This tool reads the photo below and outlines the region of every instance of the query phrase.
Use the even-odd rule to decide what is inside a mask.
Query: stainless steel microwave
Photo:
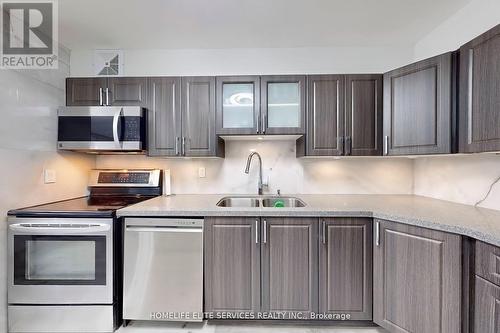
[[[146,113],[144,109],[140,107],[130,106],[92,106],[88,107],[61,107],[58,111],[58,149],[63,150],[94,152],[140,152],[146,149],[146,122],[145,117]]]

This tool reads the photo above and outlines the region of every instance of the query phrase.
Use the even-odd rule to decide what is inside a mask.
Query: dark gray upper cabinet
[[[217,137],[215,133],[215,77],[182,77],[182,100],[181,104],[182,112],[182,149],[185,156],[199,157],[210,156],[224,156],[224,144],[223,140]]]
[[[318,220],[313,218],[268,218],[262,220],[262,312],[280,312],[299,313],[306,317],[312,312],[317,312],[318,298]]]
[[[345,101],[344,97],[345,93],[345,76],[341,75],[314,75],[307,77],[307,133],[306,137],[300,138],[297,143],[297,156],[336,156],[343,155],[344,151],[344,111]]]
[[[372,218],[328,218],[321,220],[319,260],[319,313],[349,314],[351,320],[372,320]]]
[[[98,77],[94,78],[66,78],[66,106],[95,106],[104,105],[105,101],[104,91],[107,86],[107,78],[100,78]]]
[[[262,76],[260,80],[261,94],[261,113],[262,117],[261,122],[262,125],[261,130],[262,134],[280,134],[284,135],[305,134],[305,127],[306,119],[305,115],[306,105],[306,75],[283,75],[281,76]]]
[[[216,133],[219,135],[245,135],[258,134],[262,133],[260,106],[260,76],[229,76],[227,77],[217,77],[216,80]]]
[[[461,237],[453,234],[379,220],[375,220],[374,273],[374,322],[393,333],[461,333]]]
[[[116,77],[104,78],[97,77],[93,78],[66,78],[66,102],[67,106],[110,106],[114,105],[123,106],[147,106],[147,78],[143,77]]]
[[[468,153],[492,151],[500,151],[500,118],[499,114],[500,96],[500,24],[494,28],[461,47],[460,52],[459,115],[459,152]]]
[[[392,71],[384,74],[384,155],[436,154],[452,152],[452,91],[453,80],[452,69],[452,53],[448,53],[418,62]]]
[[[205,312],[239,312],[243,311],[256,312],[260,310],[261,291],[260,286],[260,247],[258,231],[259,219],[245,218],[214,218],[205,218],[204,231],[205,261],[204,276]]]
[[[181,79],[177,77],[149,78],[148,133],[148,154],[151,156],[180,156],[182,153],[181,147],[182,127],[180,107],[181,99]]]
[[[149,78],[149,111],[148,151],[150,156],[184,156],[195,157],[224,156],[224,144],[222,140],[218,139],[215,133],[215,79],[211,77],[187,77],[183,78],[169,77]]]
[[[383,76],[376,74],[358,75],[347,75],[346,80],[345,139],[345,155],[350,156],[375,156],[382,155],[383,106],[382,98],[383,82]]]
[[[107,92],[105,90],[104,94],[108,101],[107,105],[126,106],[147,106],[147,78],[143,77],[112,77],[108,79]]]

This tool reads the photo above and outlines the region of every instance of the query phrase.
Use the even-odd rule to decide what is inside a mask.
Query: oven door
[[[121,151],[140,151],[144,149],[143,145],[145,134],[145,122],[143,118],[143,109],[139,107],[61,107],[58,111],[58,148],[62,150]]]
[[[83,219],[15,218],[9,220],[8,239],[8,298],[9,304],[113,304],[113,299],[113,219]]]

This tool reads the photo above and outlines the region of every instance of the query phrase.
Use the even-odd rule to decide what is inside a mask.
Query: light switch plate
[[[206,176],[206,169],[204,167],[200,167],[198,170],[198,174],[199,178],[205,178]]]
[[[44,169],[44,183],[46,184],[55,183],[56,181],[56,171],[53,169]]]

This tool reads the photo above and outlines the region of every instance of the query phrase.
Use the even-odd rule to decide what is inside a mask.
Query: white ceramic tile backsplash
[[[60,154],[56,150],[57,126],[56,114],[58,105],[65,105],[64,78],[69,75],[69,54],[67,50],[60,50],[61,59],[59,70],[19,71],[1,70],[0,77],[0,176],[0,315],[0,333],[6,332],[6,303],[6,228],[5,217],[8,210],[14,208],[84,195],[86,191],[88,172],[95,164],[95,158],[91,156],[69,153]],[[53,184],[43,184],[43,168],[54,169],[57,174],[57,182]]]
[[[100,168],[111,168],[120,167],[127,168],[140,167],[170,169],[172,177],[172,193],[230,193],[250,194],[257,193],[258,166],[255,156],[248,176],[244,172],[247,157],[252,150],[258,151],[262,155],[264,176],[269,177],[269,186],[266,193],[275,193],[278,188],[283,193],[377,193],[412,194],[412,160],[403,158],[352,158],[332,159],[296,158],[295,141],[227,141],[226,146],[226,157],[222,159],[193,159],[181,158],[171,159],[153,158],[142,156],[98,156],[96,165]],[[198,170],[201,166],[206,169],[206,178],[198,178]]]

